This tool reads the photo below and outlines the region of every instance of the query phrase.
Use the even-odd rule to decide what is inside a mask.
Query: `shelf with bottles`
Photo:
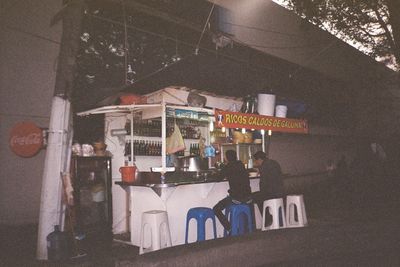
[[[133,140],[133,154],[136,156],[161,156],[162,146],[162,142],[160,141],[144,140]],[[125,147],[124,154],[125,156],[129,156],[131,153],[131,140],[129,140],[125,143]]]
[[[174,128],[174,124],[175,122],[178,126],[182,136],[185,139],[193,139],[198,140],[201,136],[201,128],[208,127],[208,124],[202,121],[195,120],[186,118],[167,118],[167,134],[168,136],[171,130],[172,132]]]
[[[174,123],[178,123],[177,124],[180,130],[181,134],[184,139],[199,139],[201,135],[200,127],[208,127],[208,124],[202,121],[195,120],[191,119],[181,118],[167,118],[166,124],[167,126],[167,135],[169,135],[174,128]],[[157,119],[148,120],[134,119],[133,122],[133,136],[154,137],[161,137],[161,121]],[[130,137],[131,129],[130,120],[127,120],[125,126],[126,134]]]
[[[157,137],[161,137],[161,125],[162,125],[160,120],[148,120],[134,119],[133,122],[133,136]],[[127,119],[125,126],[126,133],[128,136],[131,135],[131,121]]]
[[[143,136],[133,136],[133,140],[140,141],[151,141],[155,142],[162,141],[161,137],[157,137]],[[199,142],[199,139],[194,139],[184,138],[185,144],[186,142],[190,143]],[[132,140],[131,136],[127,135],[126,137],[125,135],[125,139],[127,142]]]
[[[141,137],[134,137],[133,142],[134,156],[161,156],[161,152],[162,146],[161,138]],[[176,156],[199,155],[200,151],[199,144],[197,139],[184,139],[185,143],[186,149],[177,153]],[[124,154],[125,156],[129,156],[131,152],[131,139],[126,140]]]
[[[199,143],[190,143],[186,146],[185,150],[182,150],[175,153],[175,156],[181,157],[186,156],[200,156],[200,147]]]

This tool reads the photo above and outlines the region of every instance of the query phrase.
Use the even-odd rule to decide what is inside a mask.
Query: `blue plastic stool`
[[[225,215],[228,219],[231,225],[231,236],[235,236],[253,232],[253,222],[252,215],[249,204],[231,204],[231,205],[227,207],[225,211]],[[227,232],[225,230],[224,232],[224,236],[227,236]]]
[[[212,219],[214,235],[214,238],[217,238],[216,225],[215,215],[213,210],[211,208],[203,207],[195,207],[197,208],[192,208],[188,211],[187,215],[186,228],[185,243],[188,244],[188,240],[189,222],[192,218],[196,219],[197,223],[197,241],[204,241],[205,239],[205,224],[208,218]]]

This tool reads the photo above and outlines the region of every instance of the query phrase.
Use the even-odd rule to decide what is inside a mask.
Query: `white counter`
[[[226,180],[221,182],[215,182],[181,185],[174,187],[159,188],[160,192],[160,197],[151,187],[139,186],[127,186],[126,189],[129,193],[130,201],[130,220],[131,243],[136,246],[140,246],[141,216],[143,212],[151,210],[162,210],[167,211],[172,242],[172,246],[184,244],[185,240],[186,222],[186,216],[189,209],[195,207],[207,207],[211,208],[219,201],[227,196],[227,192],[229,185]],[[189,238],[189,242],[194,242],[196,239],[196,225],[194,220],[191,220],[190,225]],[[214,238],[210,219],[206,224],[206,239]],[[259,190],[259,178],[250,180],[252,192]],[[223,228],[216,217],[217,225],[217,234],[218,238],[223,237]],[[256,225],[257,229],[261,227],[261,215],[256,208]]]

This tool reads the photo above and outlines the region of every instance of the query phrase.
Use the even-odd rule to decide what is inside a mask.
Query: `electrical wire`
[[[310,62],[330,48],[335,44],[336,44],[339,39],[335,39],[329,44],[325,47],[312,56],[308,58],[304,64],[306,66]],[[303,66],[299,66],[294,72],[289,74],[289,78],[293,78],[300,70],[300,69],[304,68]]]
[[[60,45],[62,43],[59,41],[57,41],[43,36],[26,31],[13,27],[6,25],[4,27],[10,30],[21,33],[26,34],[33,37],[53,43]]]
[[[0,113],[0,116],[8,116],[25,117],[38,118],[49,119],[50,116],[43,116],[37,115],[25,114],[9,113]]]
[[[279,31],[271,30],[269,30],[252,26],[245,25],[241,24],[239,24],[228,22],[223,22],[226,24],[234,26],[239,27],[250,29],[267,33],[272,33],[289,36],[292,37],[303,37],[301,34],[287,33]]]
[[[235,38],[232,38],[236,43],[245,47],[257,48],[276,49],[298,49],[310,47],[311,48],[321,45],[323,45],[322,43],[318,44],[318,43],[306,46],[289,46],[285,47],[279,46],[265,46],[245,43]],[[135,26],[128,25],[125,27],[144,33],[171,41],[177,41],[176,37],[172,38],[163,34],[160,34],[143,29]],[[85,14],[88,16],[117,25],[124,26],[124,24],[118,21],[91,14]],[[248,60],[239,59],[239,58],[221,53],[217,55],[234,61],[240,63],[248,64]],[[321,54],[338,41],[335,38],[334,42],[325,47],[313,56],[306,61],[309,62]],[[146,79],[159,72],[165,69],[166,67],[162,67],[140,79],[136,82]],[[297,66],[297,69],[292,73],[288,76],[292,78],[302,69],[306,66],[300,66],[297,64],[291,63]],[[202,33],[201,37],[197,45],[195,45],[197,53],[200,48],[200,43],[205,30],[206,26],[208,22],[206,22],[205,26]],[[215,50],[213,50],[202,47],[201,49],[205,51],[213,54],[217,54]],[[181,41],[179,42],[183,44],[189,46],[194,47],[192,43]],[[257,69],[263,69],[270,70],[270,68],[259,66],[258,65]],[[211,8],[207,21],[208,21],[212,13],[212,9]],[[170,64],[167,67],[176,64],[178,61]],[[282,74],[287,74],[287,72],[277,71]],[[285,34],[284,32],[280,34]]]
[[[202,31],[198,42],[195,49],[195,55],[198,55],[200,43],[203,37],[205,31],[208,24],[213,11],[215,6],[215,3],[213,3],[213,4],[210,11],[206,21],[205,23]]]
[[[157,37],[164,39],[164,40],[175,41],[175,39],[165,35],[156,33],[137,27],[129,25],[126,28],[135,30],[139,32],[148,34]],[[123,26],[123,23],[110,19],[95,15],[91,14],[86,14],[86,16],[90,16],[96,19],[111,23],[117,25]],[[243,60],[236,57],[227,55],[222,53],[217,54],[225,58],[232,60],[239,63],[243,63],[247,64],[247,60]],[[203,47],[201,47],[202,50],[208,52],[212,54],[216,54],[216,51]],[[192,43],[187,42],[183,41],[180,41],[181,44],[186,45],[191,47],[195,47],[196,46]],[[249,46],[243,43],[237,43],[246,47],[250,47]],[[270,69],[268,68],[263,68],[266,69]],[[155,71],[158,72],[159,70]],[[173,64],[176,62],[172,63]]]

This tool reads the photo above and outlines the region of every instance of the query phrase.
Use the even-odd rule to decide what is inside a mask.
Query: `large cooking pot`
[[[183,171],[197,172],[201,170],[202,162],[201,158],[198,156],[184,156],[186,157],[181,157],[177,158],[175,167],[180,170]]]

